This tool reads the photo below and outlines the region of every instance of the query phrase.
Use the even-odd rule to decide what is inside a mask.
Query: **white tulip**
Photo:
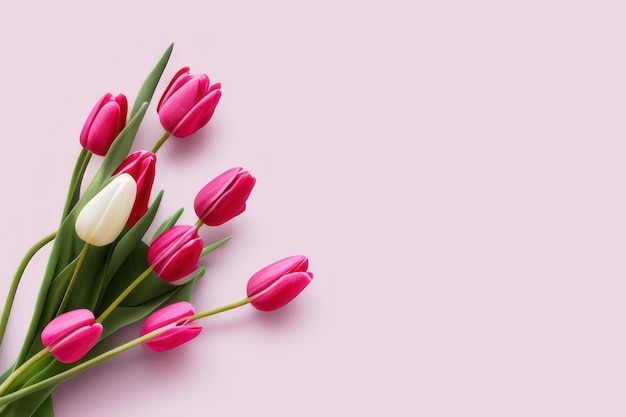
[[[136,182],[130,174],[124,173],[117,176],[87,203],[78,215],[75,225],[76,232],[81,239],[94,246],[104,246],[113,242],[120,234],[128,220],[136,198]]]

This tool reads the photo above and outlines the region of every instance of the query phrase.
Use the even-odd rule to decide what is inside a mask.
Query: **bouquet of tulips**
[[[126,96],[106,94],[91,111],[80,134],[81,151],[75,165],[58,229],[35,244],[26,254],[15,273],[0,321],[0,344],[5,331],[18,285],[31,259],[46,245],[52,245],[31,321],[21,349],[14,363],[0,378],[0,416],[53,416],[51,393],[57,385],[114,356],[140,344],[154,353],[172,349],[195,338],[202,330],[200,319],[248,304],[262,311],[275,310],[287,304],[309,284],[313,276],[308,270],[308,258],[295,255],[275,262],[257,271],[248,281],[246,298],[218,308],[196,312],[190,301],[194,285],[206,271],[199,265],[200,259],[226,243],[230,238],[206,244],[198,232],[201,227],[219,226],[242,213],[256,180],[249,172],[239,167],[227,170],[208,182],[196,195],[194,205],[197,221],[192,225],[177,224],[183,210],[176,211],[155,227],[150,237],[146,235],[155,218],[163,193],[152,194],[155,175],[156,153],[170,137],[184,138],[196,132],[209,122],[220,99],[222,86],[218,83],[211,84],[207,75],[191,75],[188,68],[181,69],[166,87],[157,107],[158,117],[165,132],[151,150],[131,151],[134,140],[172,52],[172,44],[145,80],[130,111]],[[124,327],[137,322],[142,323],[138,337],[121,345],[111,346],[109,337]],[[98,158],[99,164],[88,184],[84,177],[93,154]]]

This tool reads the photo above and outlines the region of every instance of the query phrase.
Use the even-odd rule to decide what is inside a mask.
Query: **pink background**
[[[308,254],[316,279],[291,306],[267,316],[247,307],[205,320],[205,331],[192,343],[160,355],[136,348],[62,385],[55,393],[57,417],[95,417],[148,415],[281,416],[410,416],[445,417],[586,416],[626,416],[626,253],[626,5],[624,1],[461,1],[189,1],[182,3],[151,1],[61,2],[4,2],[0,7],[2,50],[0,116],[3,137],[0,164],[2,178],[0,292],[3,298],[19,259],[35,240],[56,228],[85,117],[97,99],[107,91],[134,96],[142,80],[171,41],[176,47],[156,96],[182,65],[222,83],[224,96],[209,127],[187,140],[171,140],[160,150],[156,188],[166,190],[159,218],[186,206],[182,221],[193,222],[192,197],[205,182],[231,166],[242,165],[259,179],[247,212],[226,226],[202,232],[207,241],[233,234],[233,241],[207,259],[208,274],[195,291],[194,304],[204,310],[242,298],[247,277],[265,264],[291,254]],[[39,258],[27,272],[0,355],[1,368],[9,367],[21,343],[46,257]],[[161,133],[153,102],[135,147],[150,147]],[[120,342],[133,338],[137,328],[121,333]]]

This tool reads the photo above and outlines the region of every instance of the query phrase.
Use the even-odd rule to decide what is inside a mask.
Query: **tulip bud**
[[[50,348],[50,353],[58,360],[63,363],[71,363],[81,359],[90,351],[97,342],[103,331],[103,327],[100,323],[96,323],[95,317],[92,312],[86,309],[79,309],[67,312],[60,315],[51,321],[42,331],[41,338],[43,345]]]
[[[308,264],[308,259],[303,256],[291,256],[276,262],[260,270],[253,275],[248,282],[247,289],[247,294],[250,298],[255,297],[250,303],[259,310],[266,311],[275,310],[284,306],[292,300],[310,283],[313,278],[313,273],[307,272]]]
[[[136,183],[130,174],[124,173],[117,176],[108,184],[85,205],[77,217],[75,226],[76,232],[81,239],[94,246],[104,246],[113,242],[119,235],[127,222],[135,201],[137,189]]]
[[[82,129],[80,136],[80,144],[92,153],[103,156],[107,153],[112,143],[125,126],[128,106],[126,97],[121,94],[114,97],[110,93],[106,93],[96,104],[90,113]]]
[[[228,170],[218,176],[203,187],[198,193],[195,198],[194,207],[196,214],[203,223],[210,226],[217,226],[222,224],[242,213],[246,208],[246,202],[255,184],[256,180],[246,171],[239,167],[235,167]]]
[[[192,273],[197,269],[199,260],[203,247],[203,243],[194,226],[181,225],[179,226],[174,226],[159,235],[149,247],[147,257],[148,263],[159,277],[165,281],[172,283],[181,279]]]
[[[183,322],[165,331],[149,341],[142,343],[146,348],[155,352],[160,352],[172,349],[194,338],[202,331],[202,327],[191,322],[185,322],[184,319],[195,314],[194,308],[190,303],[182,301],[169,305],[153,313],[147,318],[142,327],[140,334],[143,336],[153,331],[174,323]]]
[[[205,74],[190,76],[189,67],[184,67],[175,75],[163,94],[157,107],[157,111],[163,128],[175,137],[184,138],[194,133],[209,122],[221,97],[221,83],[210,84],[209,77]]]
[[[129,228],[136,224],[147,211],[150,196],[155,176],[156,154],[142,150],[130,154],[120,165],[116,170],[113,175],[123,173],[127,173],[131,175],[137,184],[137,189],[135,202],[128,220]]]

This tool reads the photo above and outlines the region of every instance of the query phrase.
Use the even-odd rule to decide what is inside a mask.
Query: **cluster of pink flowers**
[[[149,246],[147,260],[150,267],[161,279],[169,283],[178,283],[197,270],[203,246],[198,230],[202,225],[219,226],[243,213],[256,180],[249,172],[240,167],[234,167],[222,173],[206,184],[196,195],[193,206],[199,221],[194,225],[175,225],[159,235]],[[87,243],[98,246],[112,243],[126,223],[131,228],[147,211],[155,175],[156,153],[141,149],[129,155],[114,172],[116,178],[87,204],[79,216],[76,225],[77,234]],[[173,136],[182,138],[191,135],[209,122],[221,97],[220,83],[210,84],[207,74],[191,76],[186,66],[175,75],[160,100],[157,110],[162,127]],[[251,305],[261,311],[272,311],[284,306],[297,296],[311,281],[313,274],[307,271],[308,259],[303,256],[292,256],[271,264],[252,275],[247,286],[247,297]],[[63,313],[50,322],[41,335],[42,342],[54,357],[64,363],[70,363],[83,358],[97,342],[103,331],[103,326],[90,310],[78,309]],[[166,330],[142,344],[152,351],[165,351],[185,343],[198,335],[202,328],[198,323],[194,307],[189,302],[177,302],[150,314],[140,331],[143,336],[169,326]],[[80,136],[80,144],[94,154],[105,155],[115,139],[125,126],[127,111],[127,99],[122,93],[114,97],[109,92],[99,100],[88,117]]]
[[[196,193],[193,206],[197,220],[192,224],[176,224],[180,213],[168,217],[156,231],[149,244],[141,241],[158,210],[161,192],[152,200],[157,164],[157,152],[169,137],[184,138],[198,131],[211,120],[222,95],[220,83],[211,83],[207,74],[191,75],[188,66],[180,69],[165,89],[157,105],[157,115],[165,132],[151,150],[129,151],[171,50],[171,46],[143,85],[134,108],[129,111],[128,99],[122,94],[106,94],[94,105],[79,135],[81,150],[71,182],[59,229],[34,245],[16,273],[0,321],[0,344],[3,337],[17,286],[31,256],[48,243],[54,241],[31,323],[21,351],[11,369],[0,376],[0,413],[9,416],[43,415],[46,399],[56,385],[105,360],[135,346],[142,345],[149,351],[160,352],[175,348],[197,337],[202,331],[201,320],[212,315],[250,304],[255,309],[265,312],[280,309],[298,296],[313,278],[307,257],[301,255],[289,256],[267,265],[250,276],[242,299],[218,308],[198,311],[189,301],[193,284],[202,275],[201,258],[227,242],[229,238],[207,245],[199,232],[202,227],[220,226],[245,212],[248,199],[256,185],[256,179],[248,170],[237,166],[226,170],[209,181]],[[93,348],[121,327],[143,320],[138,336],[129,342],[98,354]],[[104,158],[89,187],[81,187],[85,169],[93,154]],[[131,317],[119,317],[128,311],[119,306],[136,310]],[[179,297],[173,297],[178,288],[185,290]]]

